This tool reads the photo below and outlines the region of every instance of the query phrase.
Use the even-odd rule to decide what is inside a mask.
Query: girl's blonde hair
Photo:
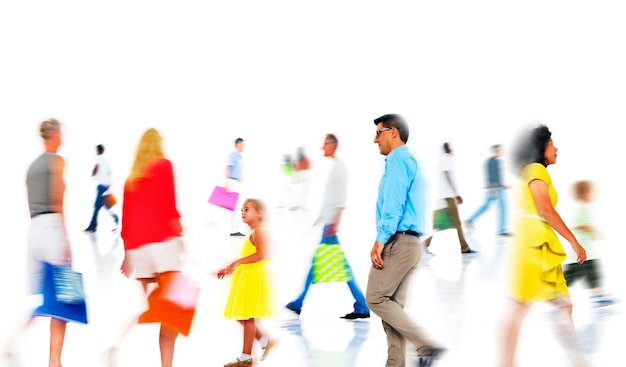
[[[165,157],[162,145],[162,138],[158,131],[154,128],[150,128],[144,132],[144,133],[140,139],[136,152],[134,162],[129,176],[127,179],[126,183],[131,190],[133,189],[135,182],[145,176],[145,167],[156,159],[163,158]]]

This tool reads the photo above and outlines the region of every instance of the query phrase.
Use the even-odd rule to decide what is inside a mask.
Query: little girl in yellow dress
[[[242,355],[230,362],[226,363],[224,367],[247,367],[253,365],[252,348],[254,340],[258,340],[263,352],[259,360],[264,360],[275,342],[264,335],[255,320],[272,316],[273,304],[273,298],[271,292],[271,283],[269,271],[265,262],[269,252],[268,236],[265,230],[261,227],[264,211],[264,206],[258,199],[247,199],[242,206],[242,219],[251,229],[250,233],[245,237],[241,257],[217,272],[217,277],[221,279],[232,273],[232,283],[224,313],[225,318],[237,320],[243,327],[243,342]]]

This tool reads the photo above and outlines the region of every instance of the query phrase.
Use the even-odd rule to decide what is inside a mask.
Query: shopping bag
[[[289,163],[284,163],[281,168],[282,168],[282,173],[286,175],[287,176],[292,176],[295,170],[294,167],[292,163],[288,162]]]
[[[148,295],[148,309],[139,318],[138,323],[147,323],[158,322],[186,336],[189,334],[195,313],[197,301],[199,297],[200,289],[195,282],[182,273],[178,272],[167,272],[159,275],[157,279],[158,286]]]
[[[53,279],[55,290],[55,296],[57,301],[70,304],[77,304],[84,302],[85,296],[82,274],[72,269],[72,267],[63,265],[64,266],[53,266]]]
[[[237,192],[231,191],[223,187],[215,186],[215,187],[208,201],[212,204],[232,211],[234,210],[239,195]]]
[[[117,202],[117,200],[115,196],[111,193],[104,195],[102,198],[104,206],[109,209],[110,208],[114,206]]]
[[[352,275],[344,254],[338,243],[321,243],[316,249],[313,259],[313,284],[328,282],[346,282],[352,280]]]
[[[447,209],[448,208],[444,208],[433,211],[433,228],[436,230],[443,230],[447,229],[454,228],[454,225]]]
[[[65,321],[86,324],[88,323],[86,304],[84,298],[81,300],[74,303],[67,303],[58,301],[54,278],[54,265],[47,263],[43,263],[44,270],[43,285],[43,304],[33,311],[33,315],[51,317]]]

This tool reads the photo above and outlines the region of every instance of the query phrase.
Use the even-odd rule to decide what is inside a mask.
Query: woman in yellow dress
[[[242,354],[234,360],[225,364],[224,367],[247,367],[253,365],[252,348],[254,340],[258,340],[263,352],[259,360],[264,360],[274,345],[274,341],[269,339],[260,329],[255,319],[271,317],[273,308],[270,275],[265,262],[269,252],[268,235],[261,225],[265,209],[263,204],[258,199],[247,199],[242,206],[242,219],[251,229],[250,233],[245,237],[241,257],[217,272],[217,277],[221,279],[228,274],[232,274],[232,283],[224,314],[226,318],[237,320],[243,327],[243,343]]]
[[[510,302],[503,326],[502,349],[500,367],[513,367],[519,335],[523,320],[533,303],[539,301],[549,301],[554,307],[555,324],[558,338],[575,366],[587,366],[578,346],[572,316],[572,305],[561,265],[566,255],[556,233],[568,241],[576,254],[578,263],[584,262],[586,258],[585,251],[555,209],[557,201],[557,195],[546,166],[556,163],[557,149],[553,144],[550,130],[544,125],[538,125],[521,139],[513,156],[514,162],[519,174],[520,184],[518,201],[519,215],[516,225],[515,240],[510,249],[509,274],[509,281],[508,285]]]

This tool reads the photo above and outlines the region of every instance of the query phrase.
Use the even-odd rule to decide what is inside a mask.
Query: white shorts
[[[29,285],[31,294],[38,294],[42,293],[44,273],[44,268],[42,263],[45,262],[55,265],[64,265],[69,259],[65,258],[66,250],[69,254],[69,244],[65,236],[61,215],[56,213],[39,214],[31,219],[31,224],[28,236],[27,269]]]
[[[155,278],[157,274],[169,271],[181,271],[181,256],[183,249],[183,240],[179,237],[175,237],[166,241],[146,244],[138,248],[126,251],[127,259],[134,270],[137,279]]]

